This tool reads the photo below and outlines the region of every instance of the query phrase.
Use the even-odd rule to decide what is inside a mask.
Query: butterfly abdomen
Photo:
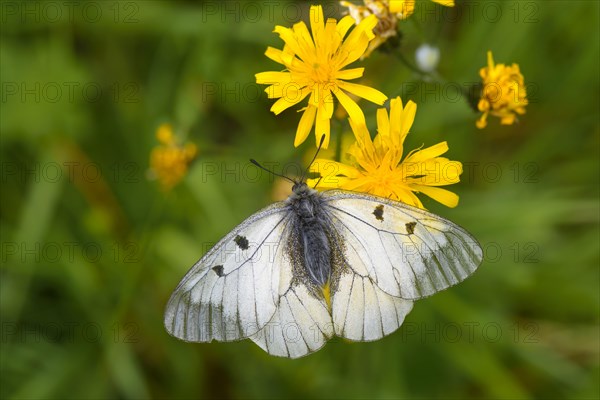
[[[327,233],[323,211],[322,198],[317,192],[306,192],[302,193],[290,203],[294,211],[296,220],[295,226],[297,230],[296,235],[300,243],[301,251],[307,275],[313,283],[322,287],[328,282],[330,275],[331,268],[330,264],[331,256],[331,252],[329,240]]]
[[[305,263],[309,275],[314,282],[321,286],[325,285],[329,279],[330,271],[330,250],[329,241],[324,229],[318,222],[306,224],[301,234]]]

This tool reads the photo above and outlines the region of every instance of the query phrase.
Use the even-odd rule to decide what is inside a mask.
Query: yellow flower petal
[[[399,132],[403,142],[413,124],[416,113],[417,107],[416,103],[412,101],[408,101],[403,110],[402,115],[400,122],[400,132]],[[396,100],[402,102],[398,97]],[[393,107],[393,105],[390,106]]]
[[[487,54],[488,69],[491,70],[492,70],[495,68],[495,64],[493,59],[493,55],[491,51],[488,51]]]
[[[434,185],[446,185],[458,183],[460,180],[460,176],[463,172],[463,167],[461,162],[455,161],[440,157],[438,157],[437,161],[439,165],[440,175],[438,184],[430,183],[427,184]]]
[[[310,133],[311,130],[314,123],[317,110],[317,108],[313,106],[308,106],[304,111],[299,123],[296,133],[294,144],[295,147],[297,147],[304,142]]]
[[[346,190],[360,192],[368,192],[369,185],[369,178],[362,175],[354,179],[343,177],[328,178],[332,181],[330,182],[336,182],[339,188]],[[371,191],[370,194],[376,194]]]
[[[362,31],[365,35],[366,34],[370,41],[371,40],[375,37],[375,36],[372,31],[377,25],[379,21],[377,19],[374,15],[371,15],[361,21],[357,26],[358,31]]]
[[[346,39],[340,48],[340,50],[336,56],[336,62],[341,66],[339,67],[344,67],[356,61],[364,54],[368,47],[371,39],[363,32],[353,39]],[[355,32],[354,29],[351,34]]]
[[[286,46],[286,50],[290,51],[294,54],[301,54],[302,50],[296,38],[296,36],[293,30],[289,28],[287,28],[280,26],[276,26],[274,31],[279,34],[280,38],[285,42]]]
[[[383,108],[379,108],[376,113],[377,123],[377,128],[378,136],[390,136],[390,126],[388,114],[387,109]]]
[[[387,96],[375,89],[367,86],[343,81],[338,81],[337,86],[357,96],[368,100],[376,104],[381,105],[387,100]]]
[[[321,141],[322,136],[325,136],[322,146],[323,149],[327,149],[328,147],[330,136],[330,115],[328,118],[326,114],[326,107],[318,107],[317,112],[315,123],[316,146],[318,147]]]
[[[348,15],[344,17],[337,23],[336,30],[340,38],[343,39],[347,33],[348,31],[355,23],[354,19],[350,16]]]
[[[309,90],[302,90],[298,91],[294,89],[290,89],[288,92],[288,96],[281,97],[274,103],[270,110],[277,115],[284,111],[286,109],[298,103],[304,99],[310,92]]]
[[[476,122],[476,126],[477,128],[482,129],[486,127],[487,125],[487,119],[488,113],[484,113]]]
[[[302,52],[297,54],[302,54],[307,52],[311,52],[315,50],[315,45],[311,37],[307,27],[303,22],[299,23],[295,23],[293,29],[297,39],[297,42]]]
[[[366,124],[364,115],[357,103],[341,90],[335,90],[334,93],[336,97],[347,112],[351,120],[359,124]]]
[[[258,84],[271,84],[278,83],[283,84],[291,82],[291,74],[288,72],[270,71],[266,71],[268,72],[263,72],[255,74],[255,79]]]
[[[405,203],[409,205],[423,209],[425,208],[422,203],[416,195],[411,190],[405,189],[397,189],[393,191],[393,197],[397,200]]]
[[[292,57],[288,54],[284,54],[284,52],[278,49],[276,49],[272,47],[268,47],[266,51],[265,50],[265,55],[272,60],[280,64],[285,64],[290,61],[290,57]]]
[[[454,0],[431,0],[434,2],[440,4],[444,6],[451,7],[453,7],[455,4]]]
[[[354,167],[338,162],[331,160],[321,158],[314,161],[309,170],[311,172],[319,173],[322,177],[331,176],[336,176],[341,175],[348,178],[356,178],[362,175],[361,174],[360,171]]]
[[[453,208],[457,206],[459,201],[459,196],[454,193],[442,188],[418,185],[414,185],[413,188],[417,191],[422,193],[430,197],[436,201],[448,207]]]
[[[409,162],[414,163],[422,162],[436,157],[447,152],[449,148],[446,141],[445,141],[429,147],[425,149],[419,150],[414,152],[409,156],[405,160],[405,162]]]
[[[330,90],[326,90],[325,93],[323,101],[320,105],[321,111],[323,118],[330,119],[331,119],[332,116],[334,111],[334,99],[333,95]]]
[[[298,94],[303,90],[309,90],[305,88],[300,88],[296,83],[292,82],[286,83],[276,83],[268,87],[264,90],[267,94],[269,98],[278,98],[282,97],[291,98],[296,98]]]
[[[396,14],[400,14],[401,18],[406,18],[412,14],[414,10],[414,6],[415,0],[389,0],[389,12]]]
[[[334,52],[338,48],[342,42],[342,38],[338,34],[336,30],[337,26],[337,20],[329,18],[331,19],[327,19],[325,26],[324,37],[329,38],[325,42],[323,48],[324,51],[329,54]]]
[[[349,69],[340,71],[337,76],[337,79],[341,79],[346,80],[355,79],[363,76],[364,68],[356,68],[352,69]]]
[[[405,161],[403,164],[406,172],[405,180],[410,185],[443,186],[460,182],[460,176],[463,172],[461,163],[457,161],[452,161],[446,158],[438,157],[423,162],[413,163]]]
[[[323,33],[324,29],[324,25],[325,21],[322,8],[320,5],[312,5],[310,8],[310,22],[312,34],[315,44],[318,46],[322,39],[321,37]]]
[[[362,20],[350,33],[344,41],[340,49],[340,53],[349,55],[353,53],[353,49],[364,46],[366,40],[366,44],[375,37],[372,32],[378,22],[376,15],[370,15],[370,16]],[[349,56],[353,60],[348,62],[349,63],[359,58],[353,58]]]
[[[374,145],[367,128],[365,122],[356,122],[349,118],[349,122],[357,140],[355,144],[351,146],[348,151],[355,159],[358,164],[365,170],[369,170],[371,166],[379,163]]]

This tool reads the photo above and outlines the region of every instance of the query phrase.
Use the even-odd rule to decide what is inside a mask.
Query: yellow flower
[[[302,109],[303,113],[298,126],[294,143],[296,147],[305,141],[314,125],[318,145],[322,136],[326,137],[322,147],[327,148],[330,134],[330,120],[334,110],[333,99],[334,95],[349,114],[350,119],[358,123],[365,123],[364,114],[356,102],[349,97],[347,92],[381,105],[387,98],[384,94],[370,87],[348,82],[363,75],[364,68],[343,69],[348,65],[361,57],[374,37],[372,30],[377,23],[376,17],[372,16],[361,21],[346,38],[348,31],[354,24],[352,17],[347,16],[338,21],[330,18],[325,22],[321,6],[311,6],[310,11],[310,21],[312,36],[304,22],[297,23],[291,28],[276,26],[274,31],[279,34],[285,43],[283,50],[269,47],[265,53],[267,57],[285,66],[287,71],[270,71],[256,74],[257,83],[271,85],[265,90],[269,98],[278,98],[271,108],[272,113],[278,114],[303,100],[310,94],[307,106]]]
[[[318,182],[317,189],[330,189],[335,188],[368,193],[400,201],[421,208],[425,208],[415,193],[422,193],[449,207],[455,207],[458,203],[458,195],[439,187],[459,182],[462,171],[462,163],[439,156],[448,151],[447,143],[443,142],[424,149],[412,150],[402,161],[404,141],[414,120],[417,105],[410,100],[403,108],[402,100],[398,97],[391,100],[389,117],[386,108],[379,109],[377,113],[378,134],[372,141],[366,125],[350,121],[357,141],[347,150],[355,165],[349,165],[331,160],[323,159],[316,160],[311,167],[311,171],[319,173],[322,178],[312,179],[306,182],[313,187]]]
[[[150,155],[150,174],[159,181],[163,189],[167,191],[171,189],[185,177],[190,163],[195,157],[197,153],[197,148],[195,144],[191,143],[187,143],[182,146],[177,144],[170,124],[162,124],[157,130],[156,136],[160,144],[153,149]]]
[[[493,59],[492,52],[488,51],[487,55],[488,61],[488,66],[480,69],[480,75],[483,82],[483,86],[480,99],[478,105],[478,110],[484,113],[476,123],[476,126],[481,129],[487,127],[487,118],[489,114],[498,117],[502,125],[512,125],[517,119],[517,114],[521,115],[525,114],[525,107],[528,103],[524,81],[524,78],[520,71],[518,63],[511,66],[503,64],[495,64]]]

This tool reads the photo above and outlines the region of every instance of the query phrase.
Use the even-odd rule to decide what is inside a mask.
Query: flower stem
[[[414,72],[420,75],[422,76],[420,77],[426,76],[430,76],[431,74],[421,70],[415,65],[410,62],[400,51],[396,52],[395,53],[400,61],[407,67]]]

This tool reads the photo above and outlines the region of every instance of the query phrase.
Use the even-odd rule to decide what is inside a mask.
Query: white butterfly
[[[166,306],[165,327],[171,335],[189,342],[232,341],[249,338],[271,355],[298,358],[318,350],[334,335],[355,341],[372,341],[396,331],[412,308],[413,301],[433,294],[460,282],[474,272],[482,260],[482,248],[470,234],[450,221],[428,212],[399,202],[371,195],[339,190],[318,192],[300,181],[294,185],[293,192],[286,201],[275,203],[248,218],[221,240],[191,268],[175,290]]]

